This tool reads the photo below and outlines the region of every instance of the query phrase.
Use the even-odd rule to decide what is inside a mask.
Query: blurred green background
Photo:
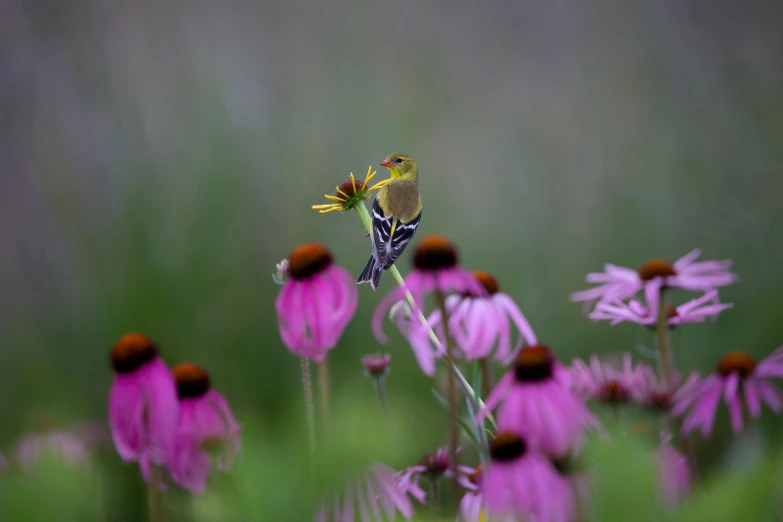
[[[228,489],[256,502],[256,516],[222,515],[214,520],[306,520],[300,494],[307,459],[299,362],[282,345],[275,325],[273,267],[301,242],[318,241],[330,247],[338,263],[358,275],[369,254],[369,243],[356,216],[311,212],[351,171],[360,176],[392,151],[410,152],[419,162],[425,211],[419,234],[444,233],[458,244],[465,267],[491,271],[527,315],[538,335],[565,360],[594,353],[619,353],[653,341],[646,330],[590,323],[568,293],[585,288],[584,274],[610,262],[635,267],[651,257],[677,258],[698,246],[706,259],[733,258],[741,282],[721,291],[722,299],[736,304],[715,323],[680,328],[673,337],[679,367],[709,372],[722,352],[741,347],[761,357],[783,343],[781,295],[783,291],[783,6],[775,2],[468,2],[203,2],[26,2],[6,0],[0,9],[0,390],[0,451],[8,453],[40,413],[56,414],[64,423],[104,418],[111,375],[107,362],[109,347],[124,331],[139,330],[157,340],[168,363],[190,361],[206,367],[246,428],[238,477],[252,477],[251,484]],[[372,310],[393,283],[387,276],[377,294],[362,285],[359,311],[330,357],[336,422],[345,427],[334,454],[355,455],[357,464],[378,455],[398,469],[445,442],[445,414],[400,336],[394,333],[392,373],[387,382],[393,414],[403,433],[402,451],[395,452],[358,357],[381,349],[369,330]],[[108,451],[99,460],[101,510],[90,508],[74,520],[141,520],[146,513],[137,471]],[[706,462],[718,462],[730,441],[723,416],[716,437],[702,446]],[[766,414],[762,432],[773,438],[783,433],[776,418]],[[324,456],[338,478],[343,459]],[[217,509],[244,505],[217,496]]]

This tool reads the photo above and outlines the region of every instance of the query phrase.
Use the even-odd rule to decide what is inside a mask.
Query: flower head
[[[483,495],[480,488],[480,483],[483,473],[483,469],[482,465],[478,465],[468,476],[469,486],[460,501],[459,510],[458,522],[484,522],[486,519],[484,511],[484,502]]]
[[[395,520],[398,512],[409,521],[415,512],[409,496],[413,496],[423,503],[425,493],[416,487],[412,490],[401,485],[396,473],[390,468],[380,463],[375,463],[369,467],[365,476],[346,485],[341,492],[332,492],[325,495],[320,506],[314,514],[313,522],[353,522],[358,519],[364,522],[381,522],[387,520]]]
[[[499,403],[497,418],[499,429],[513,433],[525,439],[526,445],[534,451],[556,458],[568,454],[583,442],[586,427],[599,424],[580,398],[571,391],[571,378],[546,345],[539,345],[523,348],[519,353],[513,369],[501,378],[486,400],[485,408],[479,413],[479,420]]]
[[[575,392],[586,399],[593,399],[605,403],[615,405],[627,402],[631,397],[638,386],[641,378],[637,370],[633,365],[630,354],[624,354],[621,365],[606,361],[601,361],[597,355],[590,356],[589,365],[580,359],[575,359],[570,369]]]
[[[361,358],[361,362],[368,376],[375,379],[383,378],[387,375],[389,366],[391,359],[391,355],[378,353],[373,355],[366,355]]]
[[[139,462],[145,479],[149,479],[149,464],[164,464],[165,457],[171,449],[175,434],[179,408],[174,380],[169,369],[159,356],[157,346],[146,336],[136,333],[122,335],[111,351],[111,362],[115,375],[109,398],[109,423],[115,447],[121,458],[127,462]]]
[[[222,471],[227,471],[239,450],[240,442],[238,433],[240,428],[225,398],[211,387],[210,378],[204,370],[193,364],[186,363],[175,366],[173,370],[180,406],[176,439],[172,450],[168,456],[167,465],[173,480],[182,487],[197,493],[203,493],[211,467],[211,452],[220,451],[216,466]]]
[[[283,285],[288,277],[290,263],[289,263],[288,259],[283,259],[281,262],[276,264],[276,272],[272,276],[272,277],[276,284]]]
[[[699,374],[695,372],[690,373],[684,381],[680,375],[676,373],[667,382],[659,377],[653,368],[645,364],[640,364],[635,368],[638,379],[635,386],[631,388],[632,399],[639,405],[650,410],[668,413],[671,409],[682,397],[686,396],[699,381]]]
[[[486,295],[486,290],[472,273],[459,266],[457,250],[449,240],[441,236],[431,235],[423,238],[416,247],[413,258],[414,269],[405,279],[405,287],[397,287],[384,297],[373,315],[373,330],[380,343],[388,343],[388,338],[383,331],[382,324],[387,311],[393,304],[402,300],[408,290],[411,294],[417,310],[413,310],[414,315],[423,309],[424,296],[429,293],[447,294],[452,292],[467,293],[478,296]],[[434,361],[441,353],[433,351],[428,344],[412,344],[413,352],[426,375],[434,374]],[[409,323],[408,337],[413,340],[423,327],[418,321],[414,320]]]
[[[676,287],[696,291],[708,292],[713,289],[733,283],[737,276],[729,271],[732,263],[728,260],[694,262],[702,254],[698,248],[672,263],[663,259],[654,259],[645,263],[637,270],[606,263],[603,273],[589,273],[586,278],[587,283],[598,283],[596,287],[571,294],[571,301],[590,301],[615,298],[621,300],[633,296],[651,282],[657,282],[663,287]]]
[[[448,297],[445,304],[449,317],[449,333],[455,341],[463,358],[469,360],[487,358],[491,356],[504,363],[508,363],[510,359],[523,344],[533,345],[537,343],[536,337],[529,323],[510,296],[501,292],[497,280],[487,272],[474,271],[473,275],[486,291],[481,295],[475,295],[469,291],[462,294],[455,294]],[[417,336],[411,338],[411,343],[419,346],[418,351],[424,350],[429,342],[428,331],[422,327],[416,330]],[[428,319],[429,326],[439,332],[440,338],[444,336],[440,309],[435,309]],[[512,348],[512,323],[519,332],[519,339]]]
[[[383,180],[370,187],[369,183],[377,172],[372,170],[370,165],[364,181],[354,179],[353,173],[349,173],[349,180],[337,187],[334,195],[325,195],[325,198],[333,202],[328,204],[311,206],[313,210],[317,210],[321,213],[326,213],[336,211],[349,211],[366,199],[371,196],[371,192],[379,189],[386,184],[389,180]]]
[[[289,276],[276,299],[276,307],[279,329],[282,340],[293,353],[320,362],[336,344],[357,308],[358,294],[353,278],[348,271],[333,264],[330,252],[322,245],[311,243],[296,248],[289,257]]]
[[[459,465],[455,467],[449,457],[448,447],[443,447],[439,448],[434,452],[423,456],[416,465],[408,467],[400,473],[400,483],[404,488],[408,488],[412,484],[418,485],[419,478],[425,478],[431,481],[436,481],[443,477],[448,478],[452,478],[456,477],[459,484],[463,487],[469,490],[477,489],[470,477],[474,473],[475,469]]]
[[[488,516],[512,516],[521,517],[538,522],[571,522],[575,516],[575,502],[568,482],[560,475],[547,458],[530,450],[525,440],[516,434],[508,432],[500,432],[490,443],[490,454],[491,462],[483,476],[481,489]]]
[[[30,432],[24,435],[16,444],[14,454],[16,460],[23,471],[29,471],[37,464],[43,455],[47,454],[59,459],[69,466],[78,467],[86,465],[88,458],[88,443],[76,431],[63,428],[52,422],[50,418],[46,417],[44,422],[38,422],[36,427]]]
[[[626,303],[616,298],[610,298],[597,304],[594,311],[588,315],[593,321],[608,320],[612,326],[627,321],[650,327],[656,326],[659,306],[661,281],[652,281],[644,287],[646,304],[634,298]],[[730,303],[719,303],[718,290],[710,290],[701,296],[678,306],[667,305],[668,323],[670,328],[683,324],[702,322],[710,317],[714,319],[723,311],[734,306]]]
[[[719,360],[715,373],[705,378],[693,386],[675,405],[672,411],[673,416],[680,416],[688,412],[683,421],[682,432],[686,433],[700,427],[703,438],[711,434],[717,408],[722,397],[728,408],[732,429],[736,433],[743,429],[743,411],[745,407],[751,418],[758,418],[761,413],[761,404],[765,403],[778,414],[783,408],[783,393],[769,381],[774,378],[783,378],[783,347],[780,347],[760,363],[743,351],[732,351]]]

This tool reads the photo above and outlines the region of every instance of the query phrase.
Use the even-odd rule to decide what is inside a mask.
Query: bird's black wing
[[[388,258],[383,269],[389,269],[402,254],[411,241],[420,222],[421,216],[421,210],[416,217],[408,223],[403,223],[400,221],[396,221],[391,241]]]

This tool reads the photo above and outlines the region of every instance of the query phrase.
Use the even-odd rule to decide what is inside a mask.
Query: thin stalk
[[[430,501],[433,521],[440,519],[440,488],[438,482],[438,480],[434,478],[430,478]]]
[[[666,309],[665,288],[661,287],[659,295],[659,305],[657,313],[656,333],[658,353],[658,365],[661,378],[665,386],[671,386],[673,377],[672,360],[669,342],[668,314]]]
[[[479,362],[481,371],[482,381],[483,395],[485,398],[488,397],[493,385],[492,380],[492,374],[490,364],[488,358],[482,358]]]
[[[459,439],[460,431],[459,420],[460,404],[457,387],[456,377],[454,372],[448,372],[447,387],[447,394],[450,407],[449,424],[449,459],[452,466],[456,470],[458,464],[457,457],[457,449],[459,445]],[[442,325],[449,325],[449,317],[444,293],[436,290],[435,295],[437,305],[441,312]],[[444,340],[446,352],[453,358],[451,336],[449,335],[448,328],[444,328]],[[460,486],[457,480],[456,472],[452,478],[452,484],[455,498],[459,498]]]
[[[330,385],[328,363],[328,358],[323,358],[325,359],[317,364],[319,390],[322,418],[325,426],[328,428],[330,416]]]
[[[386,397],[384,381],[383,377],[373,378],[374,382],[375,380],[377,394],[383,410],[390,424],[396,441],[398,437],[398,434],[396,426],[391,415]]]
[[[162,522],[164,518],[162,508],[160,496],[159,485],[161,479],[158,466],[154,464],[150,464],[150,475],[148,485],[149,522]]]
[[[305,411],[308,429],[309,454],[311,478],[315,487],[315,461],[316,449],[315,426],[315,420],[313,399],[312,382],[309,364],[309,360],[303,356],[300,360],[301,364],[302,381],[305,401]]]
[[[443,347],[435,332],[429,326],[426,318],[415,302],[412,295],[405,285],[404,280],[395,265],[388,270],[394,278],[398,285],[404,289],[406,299],[412,310],[417,313],[420,323],[427,328],[429,337],[431,341],[437,348],[442,349]],[[485,407],[484,403],[458,369],[449,354],[445,354],[444,358],[450,369],[454,374],[463,393],[469,401],[472,401],[480,409]],[[369,213],[363,203],[353,207],[368,233],[372,234],[372,222]],[[486,417],[492,426],[495,427],[494,417],[489,412]]]

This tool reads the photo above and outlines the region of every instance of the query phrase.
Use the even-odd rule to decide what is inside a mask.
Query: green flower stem
[[[455,470],[458,464],[457,455],[457,449],[459,445],[459,436],[460,432],[459,421],[460,416],[459,411],[460,402],[458,396],[456,380],[454,372],[449,372],[447,382],[447,395],[450,408],[449,415],[449,460]],[[442,324],[449,324],[449,320],[448,311],[446,305],[446,297],[442,291],[436,291],[435,294],[437,305],[441,312]],[[444,328],[444,333],[445,353],[452,356],[453,350],[448,328]],[[454,498],[460,498],[460,486],[455,472],[452,477],[452,482],[454,493]]]
[[[308,430],[308,439],[311,480],[312,482],[311,487],[315,487],[316,472],[315,467],[316,446],[315,427],[315,419],[313,399],[312,382],[309,360],[302,356],[300,360],[301,364],[302,379],[305,403],[305,411]]]
[[[656,335],[657,339],[658,357],[658,365],[661,378],[667,387],[672,385],[673,374],[672,365],[672,360],[669,342],[668,315],[666,305],[665,292],[665,288],[661,287],[659,295],[659,305],[657,313]]]
[[[429,336],[434,345],[440,349],[444,347],[433,330],[428,325],[426,318],[415,302],[412,295],[406,286],[402,277],[397,268],[393,265],[389,270],[392,275],[399,286],[405,289],[405,293],[406,299],[410,306],[412,311],[415,311],[418,315],[419,320],[423,326],[427,327]],[[457,379],[457,381],[464,395],[481,409],[485,407],[484,403],[461,373],[450,356],[447,353],[444,358]],[[372,235],[372,223],[371,218],[364,204],[362,203],[353,207],[368,233]],[[487,413],[487,419],[493,427],[496,427],[494,419],[491,413]]]
[[[150,464],[150,475],[148,485],[148,495],[149,517],[149,522],[163,522],[163,515],[160,496],[159,486],[161,479],[160,470],[156,464]]]

